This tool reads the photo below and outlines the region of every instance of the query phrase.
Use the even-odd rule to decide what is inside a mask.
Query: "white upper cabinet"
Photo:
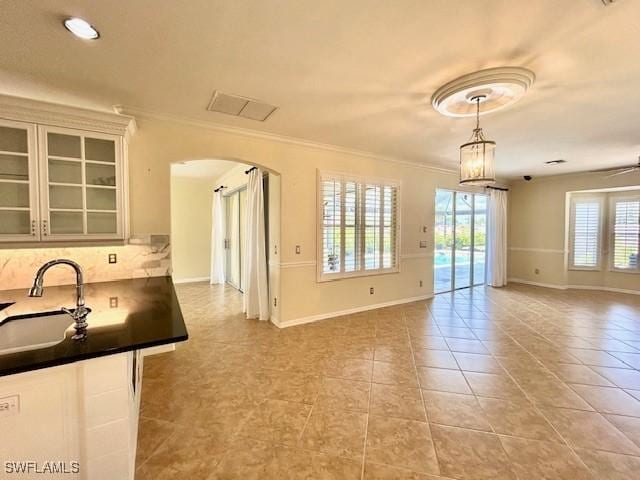
[[[34,125],[6,121],[0,123],[0,239],[7,241],[34,241],[40,239],[40,228],[38,214],[38,196],[36,144],[36,129]]]
[[[72,115],[60,111],[43,113],[43,119],[55,119],[51,124],[16,121],[22,115],[37,121],[38,116],[31,107],[26,113],[15,107],[9,109],[9,115],[3,115],[2,100],[7,98],[0,96],[0,242],[45,242],[103,240],[118,240],[127,238],[127,208],[126,135],[133,120],[128,117],[106,113],[95,113],[97,119],[91,119],[92,112],[83,110]],[[86,130],[87,126],[97,131]],[[14,116],[6,120],[3,116]]]

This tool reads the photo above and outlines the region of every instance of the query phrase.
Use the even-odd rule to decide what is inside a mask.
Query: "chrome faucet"
[[[85,308],[83,273],[79,264],[71,260],[65,259],[57,259],[47,262],[38,269],[33,285],[29,291],[28,297],[42,297],[44,289],[43,285],[44,275],[48,269],[56,265],[64,264],[74,268],[76,275],[76,308],[72,310],[63,307],[62,310],[71,316],[75,323],[75,327],[76,333],[71,337],[75,340],[80,340],[86,338],[86,334],[87,324],[86,319],[90,309]]]

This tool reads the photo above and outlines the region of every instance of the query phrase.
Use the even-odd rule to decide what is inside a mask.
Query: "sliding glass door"
[[[436,193],[434,271],[434,291],[438,293],[483,284],[485,275],[486,215],[486,195],[438,189]]]

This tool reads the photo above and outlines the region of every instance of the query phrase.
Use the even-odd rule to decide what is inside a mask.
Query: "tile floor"
[[[336,479],[407,479],[632,480],[640,476],[640,297],[596,292],[560,291],[517,285],[502,289],[481,288],[438,296],[434,299],[280,330],[269,323],[244,320],[240,312],[241,296],[230,287],[190,284],[177,287],[192,338],[173,352],[147,358],[145,365],[136,479]]]

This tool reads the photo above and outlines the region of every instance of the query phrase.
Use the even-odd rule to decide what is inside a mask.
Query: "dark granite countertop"
[[[35,350],[4,354],[0,354],[0,376],[8,375],[66,364],[82,360],[187,340],[188,335],[171,277],[145,278],[85,284],[85,301],[91,312],[88,317],[88,331],[86,340],[76,341],[71,338],[74,332],[73,328],[68,329],[64,340],[53,346]],[[0,322],[8,317],[38,312],[59,311],[61,307],[75,307],[75,285],[45,287],[42,298],[28,298],[26,289],[0,291],[0,304],[17,302],[0,312]]]

